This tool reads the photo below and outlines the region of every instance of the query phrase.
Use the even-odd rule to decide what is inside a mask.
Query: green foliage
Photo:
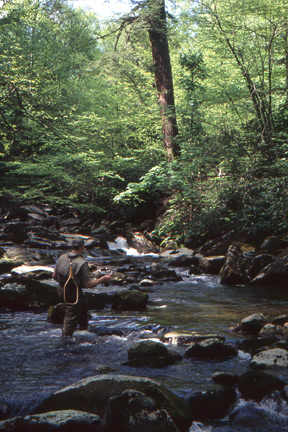
[[[170,163],[165,162],[161,120],[154,81],[152,56],[147,30],[154,2],[141,2],[141,17],[136,1],[134,12],[129,18],[132,25],[120,34],[118,30],[123,21],[100,24],[96,15],[72,8],[63,0],[53,1],[11,0],[2,5],[0,12],[0,192],[30,201],[76,207],[80,210],[102,213],[112,209],[133,222],[150,217],[157,219],[153,236],[159,242],[183,243],[189,239],[201,239],[215,236],[232,228],[254,235],[273,232],[285,235],[288,229],[287,208],[288,101],[287,96],[288,71],[287,52],[288,40],[286,0],[237,1],[219,0],[202,0],[192,5],[191,0],[178,0],[175,15],[168,23],[170,54],[172,62],[179,134],[177,141],[181,148],[181,156]]]

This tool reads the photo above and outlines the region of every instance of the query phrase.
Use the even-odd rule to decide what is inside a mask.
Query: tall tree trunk
[[[178,134],[176,118],[172,73],[167,34],[167,28],[165,6],[165,0],[154,0],[151,7],[152,13],[149,18],[149,36],[153,60],[155,78],[162,123],[162,129],[164,146],[169,161],[180,155],[180,148],[174,139]]]

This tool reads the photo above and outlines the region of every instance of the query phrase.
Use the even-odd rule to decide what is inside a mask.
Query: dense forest
[[[0,12],[0,51],[1,63],[0,86],[0,173],[1,197],[52,206],[75,208],[81,214],[122,219],[139,224],[148,218],[154,221],[153,236],[160,244],[172,240],[179,245],[193,239],[216,235],[233,229],[248,235],[287,234],[288,182],[287,165],[288,135],[288,0],[178,0],[131,0],[131,12],[105,22],[94,13],[75,8],[64,0],[2,0]]]

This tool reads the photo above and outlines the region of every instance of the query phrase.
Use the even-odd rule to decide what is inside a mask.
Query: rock
[[[212,240],[207,241],[205,244],[198,249],[198,252],[204,256],[215,256],[226,255],[230,245],[233,242],[237,239],[237,234],[233,232],[231,232],[219,237],[218,237]]]
[[[161,251],[159,255],[160,255],[161,258],[172,258],[171,264],[172,263],[173,263],[175,258],[176,259],[183,257],[185,260],[187,257],[189,258],[194,256],[194,250],[189,248],[183,247],[184,248],[174,249],[167,249],[163,251]]]
[[[253,351],[257,350],[264,347],[269,346],[276,342],[278,340],[276,337],[272,336],[273,337],[261,337],[249,338],[241,340],[236,341],[236,348],[245,352],[248,352],[253,353]]]
[[[175,272],[177,271],[169,269],[162,265],[158,263],[152,263],[150,267],[150,272],[153,278],[158,279],[163,279],[171,281],[178,281],[182,280],[182,277]]]
[[[110,398],[107,405],[107,408],[103,423],[103,432],[142,432],[146,431],[153,432],[178,432],[178,429],[167,412],[162,408],[158,406],[152,398],[138,391],[132,390],[126,390],[118,395]]]
[[[4,228],[3,233],[6,234],[11,241],[17,244],[21,244],[26,240],[27,236],[27,231],[30,225],[26,222],[18,221],[16,222],[10,222],[6,224],[5,224]]]
[[[145,366],[157,368],[160,367],[164,367],[173,364],[177,361],[181,360],[182,356],[174,351],[168,349],[163,343],[149,340],[145,340],[138,343],[129,348],[128,353],[128,360],[125,364],[132,366]]]
[[[279,348],[272,348],[274,349],[269,349],[261,352],[252,357],[251,363],[251,367],[257,368],[260,369],[264,369],[282,367],[288,367],[288,353],[286,350]]]
[[[284,338],[286,338],[287,340],[288,334],[288,322],[286,322],[283,326],[283,334]]]
[[[235,391],[231,388],[224,389],[218,389],[206,391],[198,391],[188,398],[188,402],[192,409],[193,417],[195,420],[202,421],[206,421],[214,419],[219,419],[225,416],[232,410],[236,403],[237,399],[237,395]]]
[[[261,313],[257,313],[248,316],[243,319],[242,320],[240,324],[241,326],[241,330],[245,333],[258,334],[261,329],[262,329],[264,325],[268,323],[268,319]]]
[[[19,263],[27,265],[39,264],[40,259],[41,261],[41,265],[46,258],[47,260],[47,254],[43,255],[39,253],[35,252],[32,251],[27,248],[19,247],[14,247],[16,246],[9,248],[8,248],[5,253],[5,258],[9,259],[14,261],[15,263],[14,267],[18,267]]]
[[[138,253],[145,254],[154,253],[158,253],[159,249],[149,240],[142,233],[138,232],[134,232],[131,234],[131,238],[128,238],[128,245],[131,247],[136,249]]]
[[[23,263],[23,261],[17,261],[7,258],[4,258],[0,259],[0,274],[8,273],[15,267],[21,266]]]
[[[110,398],[118,395],[126,390],[135,390],[153,398],[157,404],[159,408],[166,410],[178,428],[180,432],[185,432],[190,426],[192,422],[192,414],[190,406],[187,402],[153,380],[147,378],[135,377],[120,375],[109,376],[105,375],[100,375],[84,379],[55,393],[42,402],[35,411],[35,413],[42,413],[55,410],[77,409],[83,411],[98,415],[103,418],[104,416],[107,404]]]
[[[269,253],[272,253],[281,249],[287,248],[288,245],[286,240],[280,238],[276,236],[269,236],[263,241],[260,247],[260,249],[261,249]]]
[[[50,306],[48,310],[47,317],[47,321],[52,323],[55,324],[61,324],[62,326],[63,322],[65,313],[66,306],[65,303],[58,303],[58,304],[54,306]]]
[[[275,259],[272,255],[266,254],[260,254],[253,259],[251,267],[249,271],[249,275],[250,279],[252,279],[256,277],[266,266],[272,263]]]
[[[207,340],[208,339],[216,339],[220,341],[225,341],[225,337],[214,334],[205,335],[195,334],[178,334],[174,332],[171,333],[167,333],[163,336],[162,340],[168,342],[170,337],[170,342],[177,342],[177,345],[183,346],[186,345],[191,345],[191,343],[196,343]]]
[[[268,336],[282,336],[283,334],[283,328],[279,325],[268,323],[260,330],[259,335],[259,336],[263,337]]]
[[[276,317],[273,319],[271,321],[272,324],[283,326],[287,321],[288,323],[288,315],[282,315],[277,317]]]
[[[227,386],[232,387],[238,384],[239,378],[239,377],[236,373],[224,372],[214,372],[212,376],[212,380],[217,384],[218,384],[222,386]]]
[[[2,307],[11,308],[9,309],[22,311],[31,309],[33,310],[41,308],[47,308],[52,304],[56,304],[60,301],[55,287],[51,284],[22,276],[8,278],[10,283],[4,283],[0,288],[0,303]]]
[[[127,291],[123,291],[115,293],[113,297],[112,308],[114,310],[135,311],[139,310],[143,310],[146,308],[148,301],[148,294],[140,291],[134,290]]]
[[[209,274],[218,275],[225,261],[225,256],[215,256],[213,257],[203,257],[200,259],[199,266],[202,272]]]
[[[227,253],[225,261],[220,271],[220,282],[223,284],[233,285],[240,284],[245,284],[250,281],[249,274],[249,269],[251,265],[251,261],[247,252],[254,251],[254,248],[248,245],[240,243],[235,243],[230,246]]]
[[[112,273],[110,283],[113,284],[119,285],[123,285],[123,282],[124,284],[126,278],[124,273],[117,271],[119,272],[114,272]]]
[[[68,432],[75,430],[81,430],[84,432],[101,432],[101,420],[98,416],[84,412],[75,410],[67,410],[65,411],[57,411],[36,415],[31,415],[23,417],[16,417],[0,422],[0,431],[19,432],[19,431],[26,432],[45,432],[49,431]]]
[[[188,267],[192,265],[193,261],[194,251],[190,249],[184,248],[180,249],[176,250],[178,251],[173,251],[169,256],[168,254],[169,259],[171,256],[171,261],[168,263],[169,267]]]
[[[263,269],[255,278],[251,280],[251,284],[257,285],[281,287],[286,287],[288,283],[288,247],[284,252],[279,255],[274,261]]]
[[[194,265],[191,265],[188,273],[190,274],[188,275],[198,275],[202,274],[202,270],[198,267]]]
[[[270,372],[265,371],[247,371],[239,377],[238,389],[241,395],[245,399],[252,399],[258,402],[262,400],[266,396],[270,394],[274,390],[281,390],[285,386],[285,382],[276,375]]]
[[[288,401],[288,385],[285,385],[281,392],[281,396],[287,403]]]
[[[232,346],[217,339],[212,338],[196,343],[192,344],[186,351],[186,356],[189,357],[224,360],[230,357],[238,356],[238,350]]]
[[[150,287],[156,284],[156,281],[152,280],[153,279],[149,279],[145,278],[147,279],[143,279],[139,282],[139,286],[146,287]]]
[[[29,238],[24,241],[24,245],[31,248],[48,249],[52,250],[51,249],[55,248],[55,245],[51,240],[35,236],[36,235],[31,235],[33,236],[29,236]],[[67,247],[67,244],[63,244],[64,247]]]

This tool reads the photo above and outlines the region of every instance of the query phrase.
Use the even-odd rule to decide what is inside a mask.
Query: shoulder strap
[[[70,257],[69,268],[69,275],[64,285],[63,292],[63,298],[65,303],[69,305],[75,305],[78,303],[79,299],[79,288],[73,275],[73,265],[72,260]],[[76,289],[76,295],[75,302],[68,302],[66,298],[66,288],[70,281],[73,281],[74,284]]]

